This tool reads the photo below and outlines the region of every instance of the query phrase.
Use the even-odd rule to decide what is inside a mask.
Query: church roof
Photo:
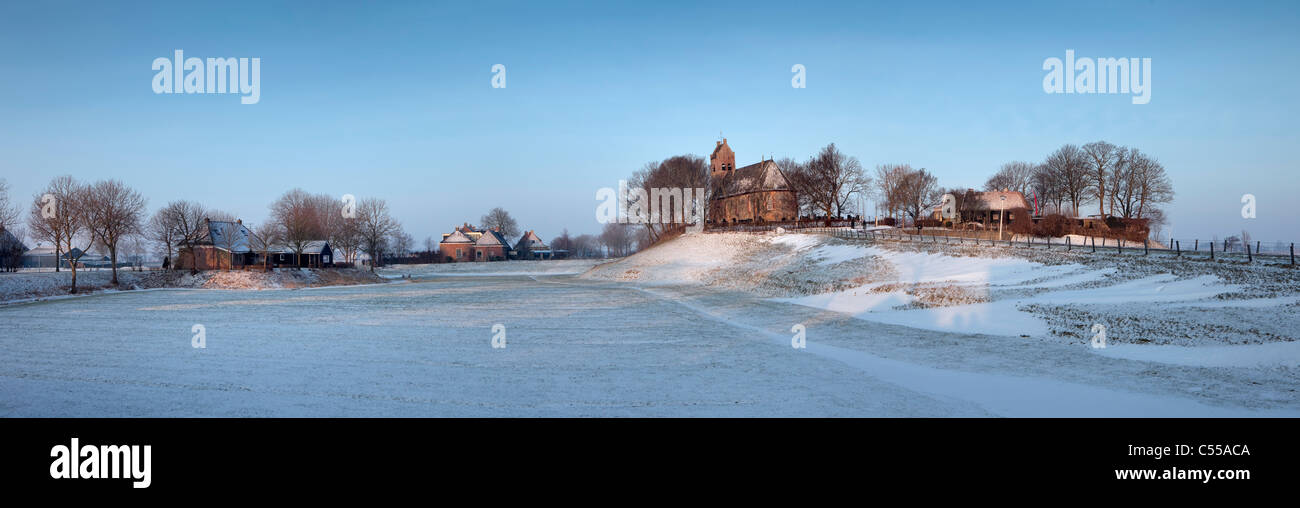
[[[788,191],[792,190],[788,180],[774,161],[770,160],[766,160],[753,164],[730,171],[726,175],[713,182],[714,187],[713,191],[715,197],[722,198],[755,192],[766,191]]]

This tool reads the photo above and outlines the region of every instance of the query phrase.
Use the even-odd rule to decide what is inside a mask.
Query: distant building
[[[467,224],[454,228],[453,233],[443,233],[439,248],[440,255],[445,261],[452,262],[473,261],[475,254],[475,246],[478,240],[482,236],[483,232]]]
[[[786,176],[773,160],[765,160],[740,168],[735,168],[735,154],[724,139],[718,142],[710,157],[710,183],[712,196],[707,217],[708,222],[714,224],[791,221],[798,219],[798,205],[796,193]]]
[[[15,271],[22,266],[24,255],[28,250],[21,240],[7,230],[0,229],[0,271]]]
[[[508,259],[514,251],[510,246],[509,242],[499,230],[494,228],[483,233],[474,244],[474,261],[502,261]]]
[[[515,250],[519,259],[552,259],[555,254],[548,245],[544,243],[541,239],[532,229],[523,234],[515,246]]]

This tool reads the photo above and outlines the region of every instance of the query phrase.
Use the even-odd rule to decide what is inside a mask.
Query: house
[[[529,230],[523,234],[515,246],[515,250],[519,259],[550,259],[554,257],[554,253],[549,246],[545,244],[533,230]]]
[[[107,256],[89,252],[85,253],[79,248],[73,248],[71,254],[64,252],[59,252],[56,262],[56,249],[52,247],[39,246],[25,252],[21,258],[21,268],[53,268],[57,266],[64,269],[69,268],[72,259],[76,259],[78,267],[95,266],[109,266]]]
[[[442,240],[439,245],[440,255],[444,257],[447,262],[471,261],[474,255],[474,247],[478,240],[483,233],[466,224],[454,229],[452,233],[443,234]]]
[[[509,242],[496,227],[483,233],[474,244],[473,248],[474,254],[474,261],[499,261],[508,259],[515,251],[510,248]]]
[[[985,227],[997,226],[1001,218],[1003,225],[1022,220],[1027,221],[1032,220],[1031,205],[1021,192],[1008,190],[980,192],[969,189],[959,200],[958,208],[961,223],[977,223]]]
[[[22,266],[23,262],[24,254],[28,249],[20,239],[7,230],[0,229],[0,271],[15,271]]]
[[[270,262],[274,266],[282,266],[316,268],[320,268],[333,266],[333,249],[326,240],[315,240],[303,243],[301,254],[297,253],[292,246],[281,244],[275,245],[269,253]]]
[[[711,198],[707,219],[712,224],[789,221],[798,219],[798,205],[796,193],[786,176],[773,160],[765,160],[740,168],[735,168],[735,154],[724,139],[718,143],[710,156],[710,176]]]
[[[231,221],[216,221],[205,219],[206,231],[202,238],[192,246],[181,247],[175,267],[182,269],[196,268],[200,270],[241,268],[261,263],[253,249],[252,233],[242,224],[242,220]]]

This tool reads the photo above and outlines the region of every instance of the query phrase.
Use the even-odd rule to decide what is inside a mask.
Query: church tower
[[[710,166],[711,170],[710,177],[715,181],[728,175],[736,169],[735,164],[735,154],[728,145],[725,138],[718,142],[714,150],[710,156]]]

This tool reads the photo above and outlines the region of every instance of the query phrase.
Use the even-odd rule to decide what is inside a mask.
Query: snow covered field
[[[592,267],[593,261],[473,263],[392,267],[383,276],[409,279],[387,284],[270,291],[163,290],[114,293],[0,306],[0,416],[1300,416],[1295,335],[1296,283],[1278,274],[1204,265],[1172,272],[1162,265],[1111,265],[1085,258],[964,255],[799,235],[692,234],[628,258]],[[1088,347],[1090,320],[1107,318],[1110,342],[1106,350]],[[206,349],[191,348],[196,323],[204,326]],[[493,348],[494,325],[504,325],[506,348]],[[807,349],[790,347],[796,328],[805,331]],[[1143,325],[1123,321],[1133,315],[1157,322]],[[1162,335],[1129,330],[1167,327]],[[1162,320],[1187,320],[1178,329]]]

